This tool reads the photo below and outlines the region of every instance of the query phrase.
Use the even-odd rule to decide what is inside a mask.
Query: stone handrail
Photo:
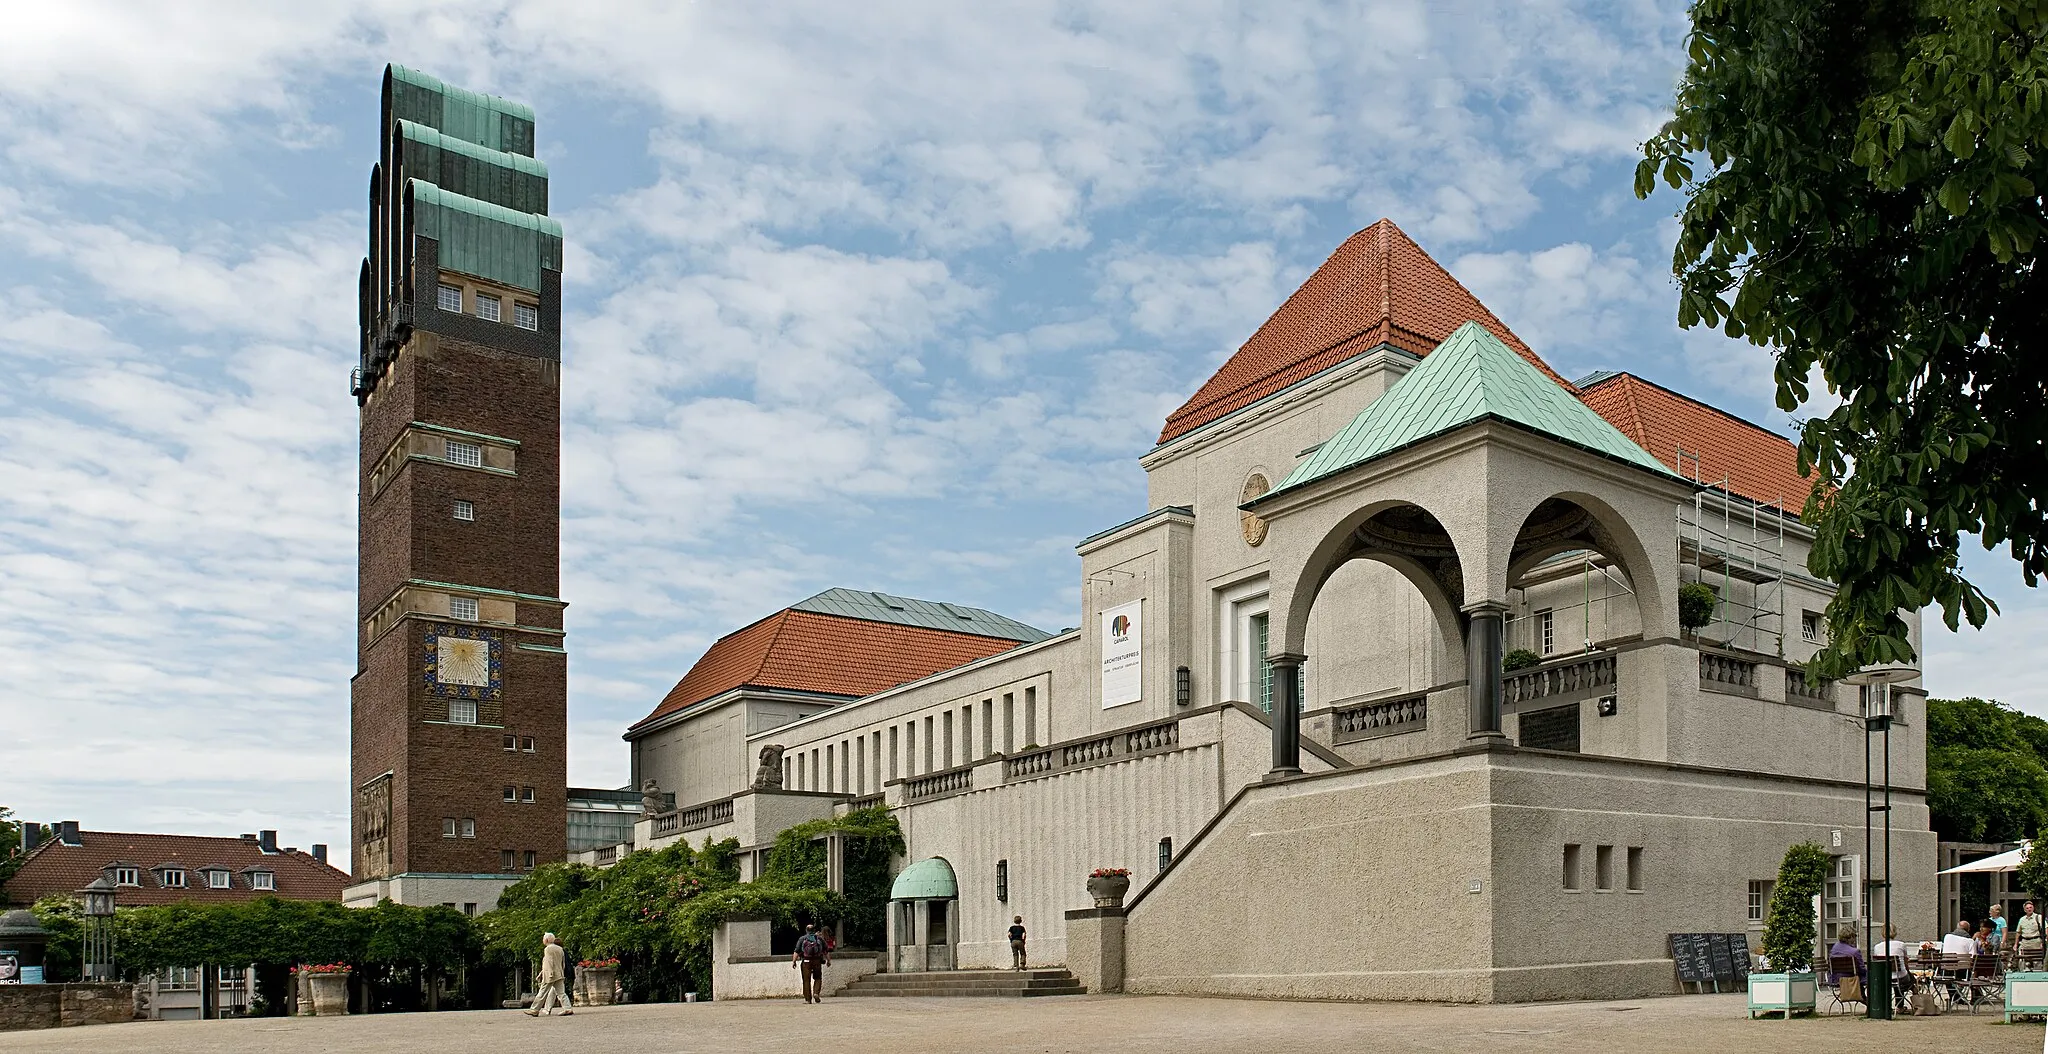
[[[596,864],[603,865],[615,863],[618,857],[618,846],[614,845],[598,847],[595,851],[594,859]]]
[[[1054,771],[1058,766],[1053,749],[1043,749],[1034,752],[1006,759],[1004,765],[1004,775],[1006,780],[1022,778]]]
[[[1803,669],[1793,668],[1786,671],[1786,693],[1788,698],[1806,699],[1816,701],[1830,701],[1832,682],[1810,680]]]
[[[1572,659],[1509,673],[1503,677],[1503,705],[1510,706],[1546,701],[1564,702],[1612,692],[1616,685],[1616,652],[1592,652]]]
[[[1333,715],[1333,742],[1342,743],[1398,733],[1424,730],[1427,726],[1427,695],[1410,696],[1367,703],[1335,711]]]
[[[856,810],[885,804],[885,796],[881,794],[871,794],[848,799],[849,809]]]
[[[1179,748],[1179,718],[1174,718],[1067,744],[1053,746],[1004,760],[1004,780],[1011,781],[1030,778],[1109,763],[1140,755],[1168,752]]]
[[[1704,690],[1754,697],[1757,693],[1757,662],[1701,651],[1699,658],[1699,685]]]
[[[727,798],[657,815],[652,818],[652,834],[659,835],[678,833],[730,821],[734,815],[734,799]]]
[[[910,801],[921,801],[969,790],[973,787],[972,768],[957,768],[906,781],[905,790],[906,799]]]

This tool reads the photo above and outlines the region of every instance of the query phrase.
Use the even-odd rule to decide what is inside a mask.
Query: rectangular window
[[[1007,756],[1016,750],[1015,730],[1016,716],[1014,693],[1005,693],[1003,697],[1003,751]]]
[[[456,500],[453,504],[453,518],[462,521],[475,521],[475,505],[469,500]]]
[[[521,741],[521,752],[532,753],[536,752],[536,743],[534,737],[524,737]]]
[[[450,723],[459,724],[477,724],[477,705],[475,700],[463,699],[451,699],[448,705],[448,719]]]
[[[231,888],[231,876],[229,872],[222,870],[211,870],[206,873],[208,888],[217,889],[224,889]]]
[[[495,322],[501,320],[501,302],[497,296],[479,293],[475,297],[476,315],[485,320]]]
[[[1547,655],[1552,654],[1554,650],[1554,614],[1552,610],[1546,609],[1536,613],[1537,622],[1538,650],[1540,654]]]
[[[467,839],[474,839],[476,836],[476,821],[472,818],[464,818],[461,823],[461,837]]]
[[[532,871],[537,865],[537,851],[528,849],[524,853],[523,866],[524,870]]]
[[[535,794],[535,789],[531,786],[527,786],[522,789],[521,800],[524,803],[533,803],[536,801]]]
[[[974,704],[970,702],[961,710],[961,759],[963,763],[971,762],[977,757],[974,747]]]
[[[470,467],[482,467],[481,447],[478,443],[467,442],[450,439],[444,442],[444,459],[452,463]]]
[[[1037,688],[1027,687],[1024,694],[1024,739],[1027,747],[1040,745],[1037,735]],[[1049,721],[1048,719],[1048,737],[1046,742],[1050,742]]]
[[[892,780],[897,779],[899,775],[899,729],[894,726],[889,727],[887,779]]]
[[[251,888],[256,890],[271,891],[275,889],[274,873],[265,871],[250,872]]]
[[[1760,924],[1764,921],[1774,882],[1769,880],[1753,880],[1748,883],[1747,902],[1747,918],[1750,922]]]
[[[1563,848],[1563,889],[1575,891],[1580,890],[1581,847],[1577,844],[1566,844]]]
[[[462,306],[462,291],[460,287],[441,283],[438,288],[437,305],[440,310],[459,313]]]
[[[459,824],[456,818],[449,817],[443,819],[443,838],[457,838],[459,835]]]
[[[200,987],[200,975],[197,969],[192,967],[173,967],[159,972],[159,989],[163,991],[197,991]]]
[[[1265,660],[1269,639],[1269,614],[1263,613],[1249,617],[1250,630],[1249,639],[1252,660],[1257,663],[1253,693],[1258,704],[1264,712],[1271,713],[1273,705],[1272,696],[1273,685],[1272,666]]]
[[[504,848],[501,852],[501,872],[512,872],[515,868],[515,855],[514,850]]]
[[[1168,837],[1159,840],[1157,848],[1157,862],[1159,870],[1164,871],[1171,863],[1173,855],[1173,846],[1172,839]]]
[[[139,869],[131,867],[121,867],[115,869],[114,882],[120,886],[139,886]]]
[[[982,745],[981,754],[985,757],[991,755],[995,752],[994,739],[994,699],[990,698],[982,701]]]
[[[1613,887],[1613,845],[1598,845],[1596,849],[1595,872],[1595,888],[1599,891],[1610,891]]]
[[[463,597],[450,597],[450,614],[452,618],[472,621],[478,619],[478,602],[475,598]]]
[[[1626,887],[1629,891],[1640,892],[1644,890],[1643,858],[1644,852],[1642,847],[1628,847],[1626,851]]]
[[[477,902],[464,902],[462,908],[464,914],[470,916],[476,916],[478,906]]]
[[[515,751],[517,748],[517,741],[515,736],[507,735],[502,738],[503,746],[503,750],[508,751]]]
[[[1818,643],[1822,642],[1823,632],[1823,616],[1815,612],[1807,611],[1802,613],[1801,622],[1801,637],[1803,641]]]
[[[516,802],[517,798],[517,791],[516,787],[507,785],[502,788],[502,800],[506,802]]]
[[[176,869],[166,869],[162,874],[160,885],[165,888],[185,888],[187,884],[185,871]]]
[[[538,330],[538,311],[536,306],[515,301],[513,311],[513,323],[518,328],[528,330]]]
[[[940,767],[947,769],[954,767],[954,756],[955,724],[954,713],[950,710],[943,713],[941,722],[944,739],[941,761],[944,763]]]

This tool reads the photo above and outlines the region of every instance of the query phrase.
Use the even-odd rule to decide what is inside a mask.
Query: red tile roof
[[[1685,477],[1712,484],[1727,476],[1729,491],[1762,504],[1782,500],[1787,513],[1798,515],[1814,481],[1798,472],[1796,444],[1783,436],[1628,373],[1617,373],[1590,383],[1579,392],[1582,401],[1669,468]]]
[[[265,855],[257,842],[241,838],[81,831],[78,845],[67,845],[52,837],[32,851],[17,873],[6,883],[3,900],[10,905],[27,905],[48,894],[76,892],[101,876],[103,868],[116,863],[140,870],[140,887],[121,886],[116,894],[118,906],[145,906],[181,903],[223,903],[245,901],[268,895],[291,900],[340,901],[343,888],[351,882],[348,874],[295,849]],[[163,888],[151,870],[169,863],[187,870],[187,888]],[[208,889],[199,871],[216,866],[234,872],[231,889]],[[276,889],[265,891],[250,889],[247,870],[271,870]]]
[[[1387,343],[1417,355],[1426,355],[1466,321],[1477,321],[1566,390],[1576,390],[1390,220],[1383,219],[1348,238],[1184,405],[1168,417],[1158,441],[1163,444],[1361,353]]]
[[[742,686],[807,691],[858,698],[1017,647],[1021,641],[786,609],[717,640],[650,714],[631,727],[635,728]]]

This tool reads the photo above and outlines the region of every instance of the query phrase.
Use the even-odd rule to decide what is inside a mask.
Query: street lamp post
[[[1882,953],[1891,931],[1892,885],[1890,881],[1892,818],[1889,739],[1893,713],[1891,685],[1919,677],[1919,670],[1902,664],[1862,668],[1843,679],[1859,687],[1865,742],[1865,852],[1861,870],[1863,882],[1862,917],[1869,988],[1865,993],[1867,1016],[1878,1019],[1892,1019],[1891,960]],[[1879,829],[1874,818],[1882,814],[1883,867],[1881,877],[1871,875]],[[1882,889],[1884,898],[1883,927],[1880,932],[1872,903],[1875,891]],[[1882,772],[1873,772],[1873,740],[1877,740]]]
[[[114,939],[112,922],[115,911],[116,885],[103,875],[78,892],[84,903],[83,950],[81,974],[84,981],[110,981],[114,979]]]

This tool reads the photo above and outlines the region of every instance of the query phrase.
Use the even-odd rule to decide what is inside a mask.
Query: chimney
[[[252,833],[244,833],[239,836],[241,841],[250,842],[257,842],[257,836]]]
[[[82,844],[80,838],[79,823],[75,820],[64,820],[58,824],[58,836],[62,843],[68,846],[78,846]]]
[[[41,842],[43,834],[41,824],[33,822],[25,822],[20,825],[20,847],[23,854],[32,850]]]
[[[277,832],[273,830],[264,830],[259,832],[258,841],[260,850],[265,854],[275,854],[277,850]]]
[[[327,856],[328,846],[323,843],[316,843],[312,845],[311,854],[314,860],[323,864],[327,863]]]

